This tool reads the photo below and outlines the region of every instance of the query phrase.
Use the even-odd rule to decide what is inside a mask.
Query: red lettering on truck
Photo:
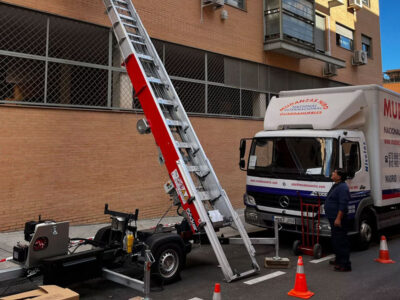
[[[311,98],[313,99],[304,99],[295,101],[288,104],[282,107],[280,110],[281,111],[285,110],[290,107],[294,105],[306,103],[315,103],[319,104],[322,108],[323,109],[328,109],[328,105],[325,101],[317,99]]]
[[[400,119],[400,103],[386,98],[384,98],[384,104],[383,102],[384,108],[384,116],[387,117],[395,119]]]

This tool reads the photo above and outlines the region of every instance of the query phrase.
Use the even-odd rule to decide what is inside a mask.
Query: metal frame
[[[154,138],[161,151],[167,169],[193,232],[198,232],[200,228],[204,228],[227,282],[251,275],[259,271],[259,267],[255,257],[255,251],[241,221],[220,184],[211,164],[207,158],[168,74],[144,26],[131,1],[126,1],[122,4],[116,0],[104,0],[105,5],[119,45],[125,61],[125,65],[135,91],[150,124]],[[234,225],[242,238],[251,262],[252,269],[238,274],[232,269],[217,236],[203,201],[209,201],[209,205],[223,216],[226,223],[223,226]],[[128,15],[123,14],[120,10],[129,11]],[[180,148],[190,149],[185,153]],[[119,6],[120,5],[127,5],[127,9]],[[140,41],[130,39],[139,37]],[[128,28],[134,28],[130,33]]]
[[[123,285],[141,292],[145,294],[144,300],[150,299],[149,295],[150,293],[150,288],[151,280],[150,282],[151,274],[151,266],[155,261],[150,249],[145,249],[144,273],[144,280],[142,281],[133,278],[113,271],[106,268],[102,268],[102,273],[104,278],[119,284]]]
[[[22,266],[16,266],[18,267],[13,267],[5,269],[0,270],[0,282],[10,280],[12,280],[23,277],[26,271],[25,270]]]
[[[275,249],[275,255],[274,259],[279,259],[279,224],[283,218],[278,216],[274,216],[274,238],[250,238],[250,242],[251,241],[253,245],[259,244],[260,245],[274,245]],[[229,243],[232,244],[243,244],[243,239],[239,238],[229,238]]]

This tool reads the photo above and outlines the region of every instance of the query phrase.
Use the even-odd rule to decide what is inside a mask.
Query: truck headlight
[[[331,228],[329,223],[320,223],[319,228],[320,231],[331,231]]]
[[[257,205],[255,200],[254,197],[247,194],[244,194],[244,200],[245,204],[255,206]]]

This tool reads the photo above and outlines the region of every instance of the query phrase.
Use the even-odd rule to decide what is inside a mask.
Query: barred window
[[[118,45],[110,28],[37,12],[3,3],[0,3],[0,75],[0,103],[6,103],[104,109],[114,110],[141,111],[141,107],[125,69],[121,66],[122,58]],[[176,91],[185,109],[189,114],[262,119],[272,93],[293,88],[329,86],[339,84],[334,82],[235,58],[158,40],[153,40],[154,46],[170,77]],[[244,8],[245,1],[227,0],[226,3]],[[301,86],[287,83],[291,81],[301,83]]]

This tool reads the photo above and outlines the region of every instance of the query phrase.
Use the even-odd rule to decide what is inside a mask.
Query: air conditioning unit
[[[330,8],[333,7],[334,7],[338,6],[343,5],[345,4],[345,0],[330,0],[328,3]]]
[[[362,0],[348,0],[349,6],[349,8],[352,8],[356,10],[361,9],[363,5]]]
[[[352,65],[363,65],[367,64],[368,60],[367,53],[366,51],[359,50],[355,50],[353,56],[352,61]]]
[[[333,64],[329,63],[326,63],[323,69],[323,76],[325,77],[329,77],[336,76],[337,74],[337,66]]]
[[[222,7],[224,4],[224,0],[202,0],[202,5],[205,6],[210,6],[212,5],[216,7],[217,8]]]

